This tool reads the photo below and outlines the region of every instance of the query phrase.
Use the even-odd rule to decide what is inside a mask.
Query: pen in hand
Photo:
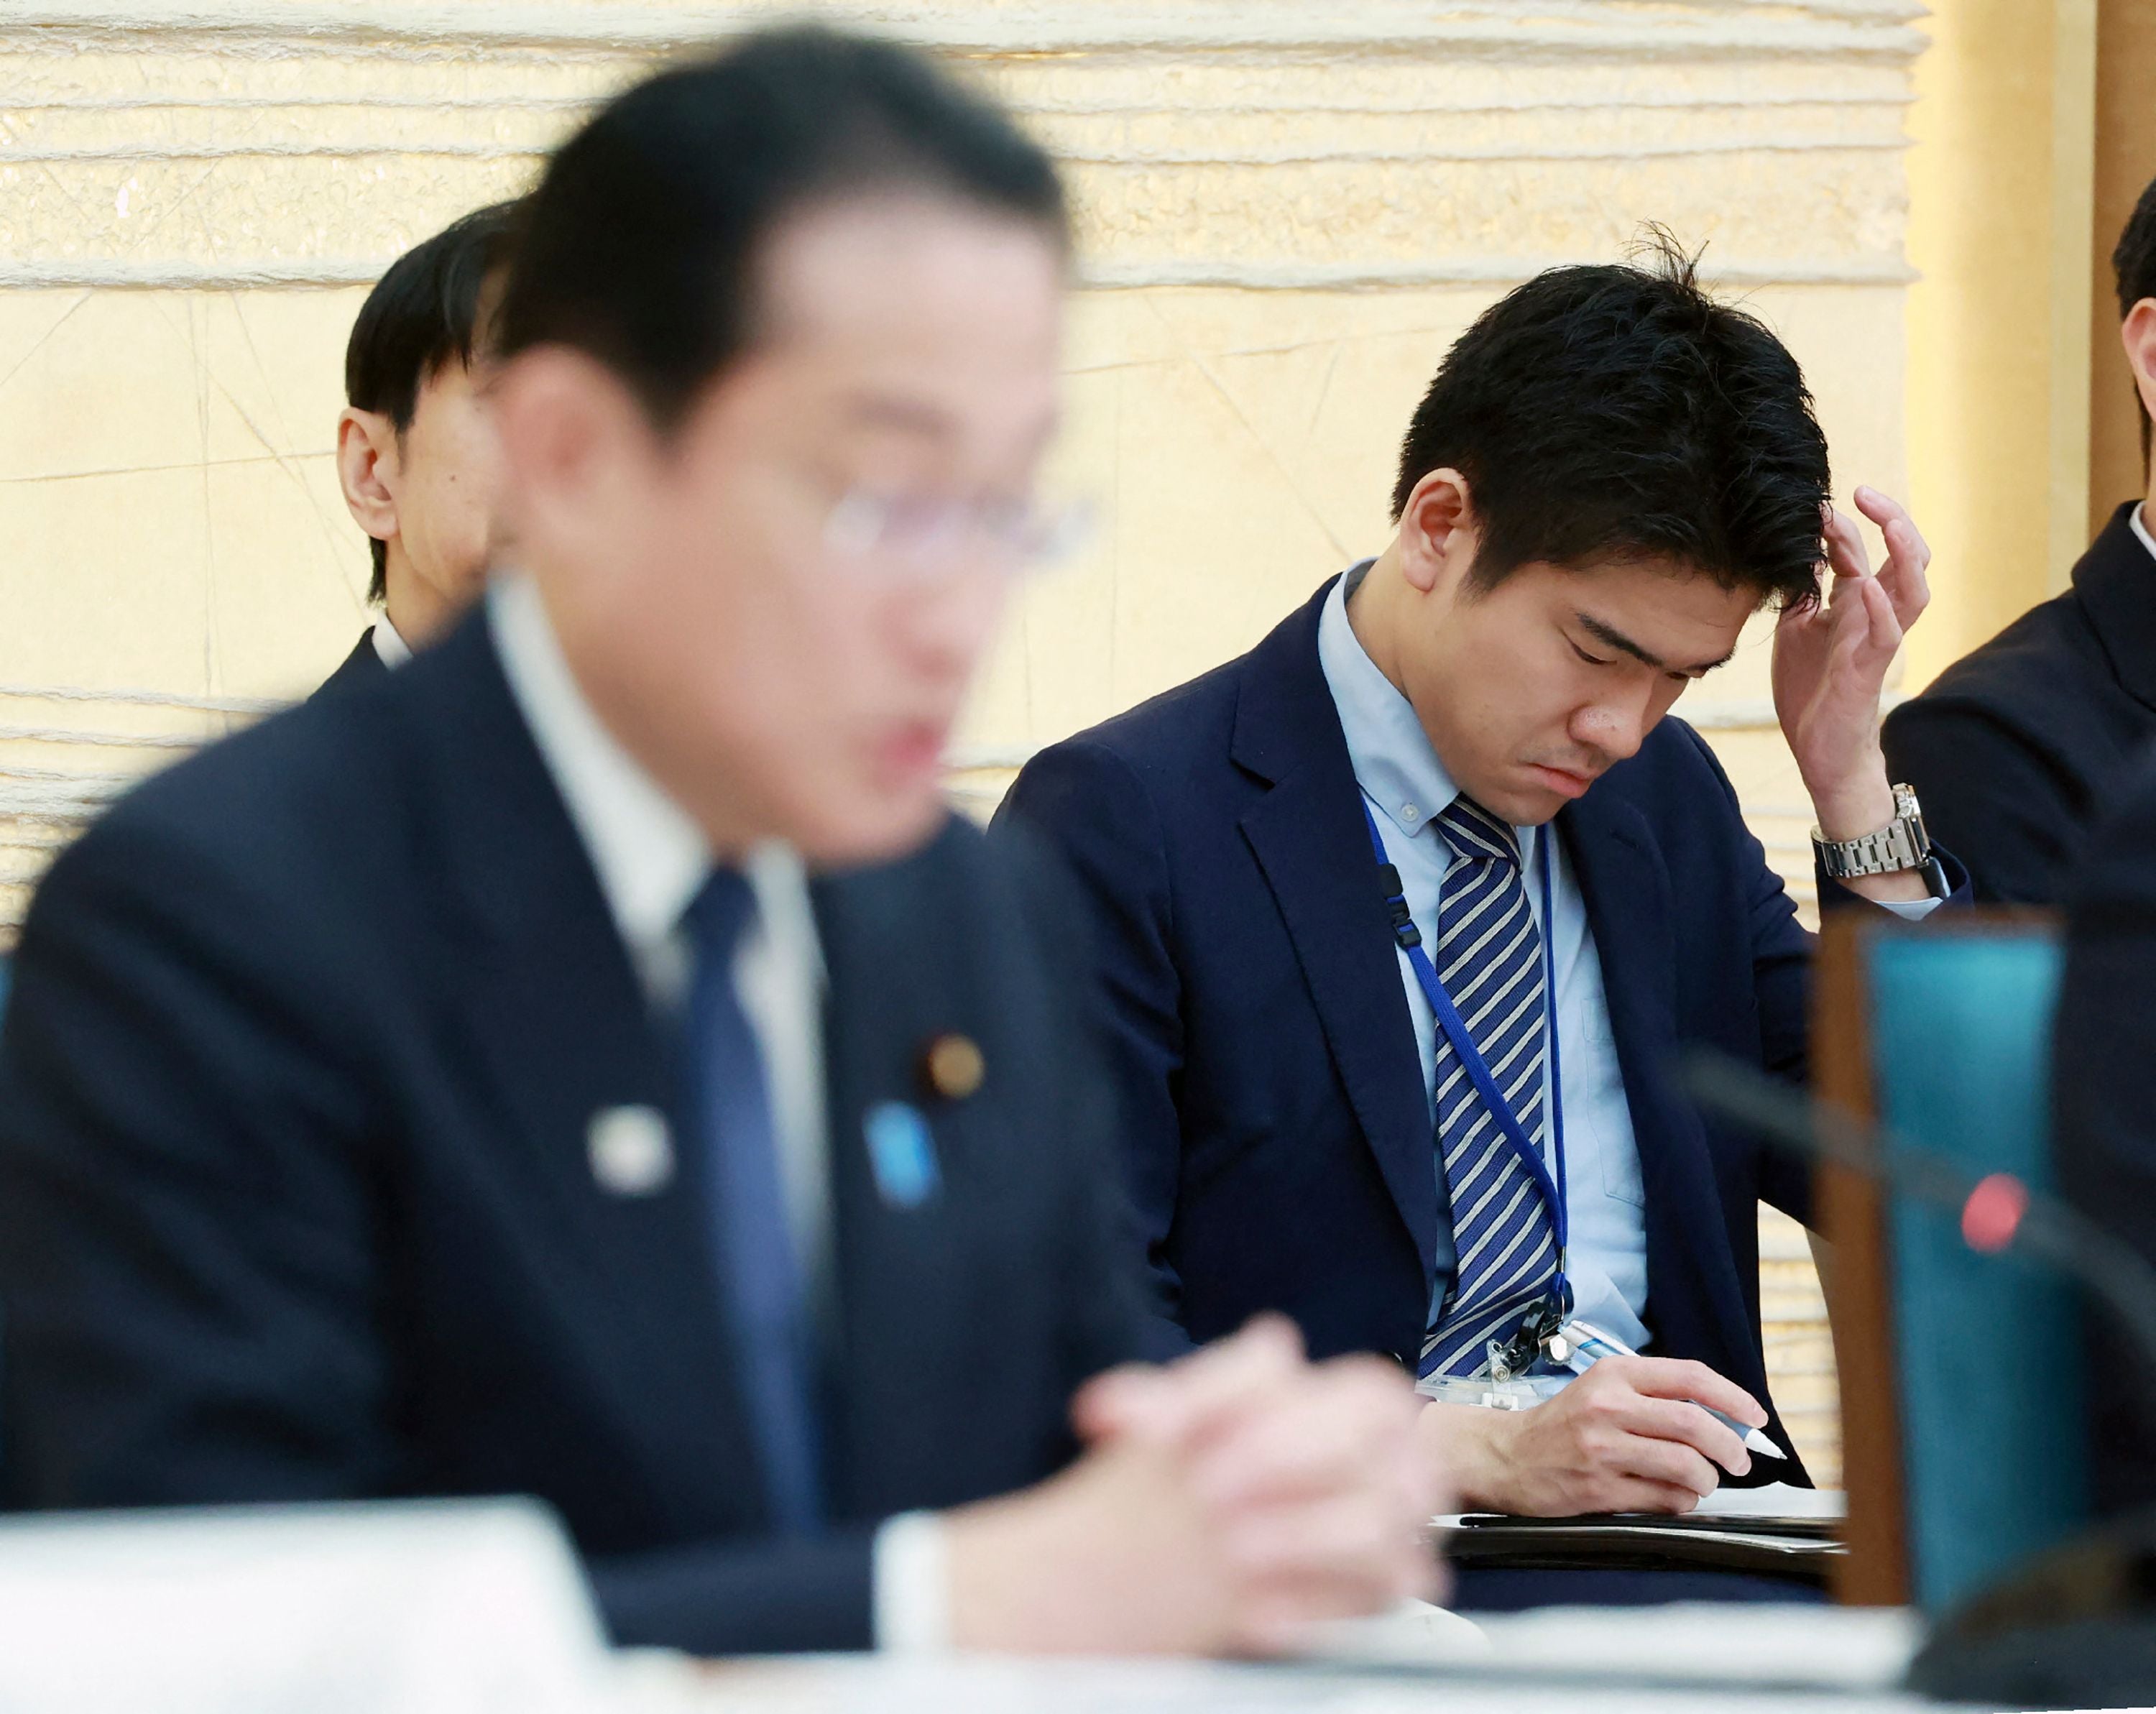
[[[1547,1343],[1549,1358],[1582,1374],[1603,1357],[1638,1355],[1622,1342],[1587,1323],[1575,1320],[1567,1321]],[[1735,1433],[1748,1453],[1787,1461],[1789,1455],[1760,1429],[1741,1423],[1721,1411],[1692,1399],[1693,1404]]]

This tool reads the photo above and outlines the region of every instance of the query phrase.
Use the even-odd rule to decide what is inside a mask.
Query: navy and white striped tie
[[[1435,1044],[1436,1140],[1450,1195],[1457,1263],[1453,1288],[1438,1321],[1426,1333],[1419,1370],[1422,1375],[1471,1376],[1482,1366],[1488,1342],[1510,1340],[1551,1286],[1558,1262],[1552,1211],[1480,1095],[1441,1029]],[[1544,1153],[1544,978],[1540,937],[1529,905],[1515,830],[1463,794],[1439,817],[1438,829],[1453,856],[1443,878],[1435,962],[1438,975],[1524,1132]]]

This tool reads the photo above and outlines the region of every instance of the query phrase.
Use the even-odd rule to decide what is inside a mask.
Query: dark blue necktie
[[[716,870],[685,913],[694,946],[694,980],[685,1024],[689,1111],[701,1131],[714,1250],[719,1261],[728,1318],[736,1333],[742,1386],[759,1449],[775,1522],[793,1534],[814,1530],[823,1514],[811,1316],[806,1277],[794,1246],[780,1176],[776,1133],[760,1047],[734,987],[734,957],[756,906],[751,885],[738,870]]]

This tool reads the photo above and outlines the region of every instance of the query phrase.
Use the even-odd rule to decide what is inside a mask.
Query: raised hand
[[[1928,603],[1929,548],[1901,505],[1874,489],[1859,486],[1854,495],[1858,509],[1881,527],[1888,557],[1876,575],[1854,521],[1830,511],[1824,530],[1830,573],[1828,589],[1817,605],[1785,611],[1776,628],[1772,685],[1777,715],[1817,814],[1821,834],[1830,840],[1856,838],[1887,826],[1896,812],[1879,739],[1880,701],[1887,673],[1904,636]],[[1867,878],[1851,885],[1876,899],[1926,896],[1920,878],[1897,875]]]
[[[1904,636],[1928,605],[1929,550],[1902,505],[1874,489],[1860,487],[1854,496],[1859,511],[1881,526],[1887,550],[1886,563],[1873,574],[1864,541],[1852,519],[1830,511],[1825,529],[1830,579],[1820,603],[1783,613],[1774,639],[1773,685],[1777,715],[1828,839],[1851,839],[1884,827],[1894,813],[1878,737],[1879,705],[1887,673]]]

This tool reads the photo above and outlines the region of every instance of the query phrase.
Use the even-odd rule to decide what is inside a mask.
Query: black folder
[[[1440,1519],[1440,1538],[1448,1558],[1455,1565],[1539,1569],[1723,1569],[1825,1582],[1833,1563],[1845,1553],[1839,1522],[1814,1517],[1609,1515],[1548,1518],[1481,1513]]]

